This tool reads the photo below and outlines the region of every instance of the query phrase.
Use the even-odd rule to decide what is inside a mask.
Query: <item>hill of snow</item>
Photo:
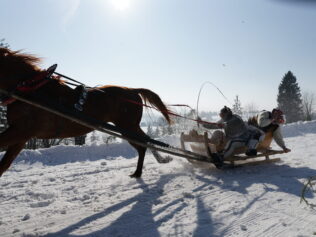
[[[51,236],[55,237],[68,236],[145,236],[265,236],[312,236],[316,229],[316,212],[300,202],[301,191],[306,178],[316,175],[316,121],[292,123],[283,127],[285,141],[292,152],[281,156],[281,163],[245,167],[227,170],[218,170],[207,164],[192,164],[184,159],[175,157],[173,161],[167,164],[158,164],[150,152],[146,156],[142,179],[131,179],[128,175],[135,170],[137,161],[136,152],[126,142],[108,145],[70,146],[60,146],[35,151],[25,150],[20,154],[15,163],[0,179],[0,236]],[[179,145],[178,137],[170,136],[163,139],[174,145]],[[316,202],[315,193],[309,192],[306,197],[312,202]]]

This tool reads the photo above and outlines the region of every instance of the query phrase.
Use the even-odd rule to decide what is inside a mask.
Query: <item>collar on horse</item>
[[[51,78],[57,67],[57,64],[53,64],[55,65],[50,66],[47,70],[43,71],[36,76],[36,77],[19,83],[14,90],[16,91],[28,93],[35,91],[43,86],[47,83],[48,83]],[[8,96],[5,96],[0,104],[2,106],[6,106],[16,101],[16,99]]]

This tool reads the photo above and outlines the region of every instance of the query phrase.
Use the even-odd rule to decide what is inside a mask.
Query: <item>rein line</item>
[[[73,82],[75,82],[76,83],[67,82],[63,82],[65,83],[73,86],[77,86],[80,85],[85,87],[85,88],[98,90],[99,91],[103,93],[105,93],[105,92],[95,87],[91,87],[81,82],[67,76],[63,74],[57,72],[53,72],[53,73],[62,78],[64,78]],[[205,121],[198,119],[192,119],[173,112],[169,110],[165,110],[167,111],[162,111],[174,116],[179,117],[184,119],[193,121],[198,123],[214,125],[218,125],[218,123]],[[159,111],[158,109],[152,106],[142,103],[137,102],[132,100],[126,99],[124,99],[125,101],[141,106],[153,109]],[[172,104],[167,106],[182,107],[187,107],[193,110],[189,105],[181,104]],[[221,91],[220,91],[223,96],[224,96]],[[219,90],[217,87],[216,88]],[[200,97],[200,92],[199,95]]]

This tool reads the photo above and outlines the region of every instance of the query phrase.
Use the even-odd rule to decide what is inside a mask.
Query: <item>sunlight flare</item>
[[[131,0],[112,0],[110,1],[113,7],[117,10],[121,11],[125,11],[129,8],[131,4]]]

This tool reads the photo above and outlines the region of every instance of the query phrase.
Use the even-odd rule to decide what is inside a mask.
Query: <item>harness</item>
[[[79,92],[79,98],[77,102],[77,103],[74,104],[75,109],[76,109],[81,112],[83,111],[83,107],[86,102],[88,94],[88,92],[85,86],[81,85],[80,85],[74,90],[78,90]]]
[[[13,91],[17,91],[26,93],[30,93],[35,91],[43,86],[48,83],[57,67],[57,64],[54,64],[45,71],[40,72],[36,77],[29,80],[23,81],[18,84],[13,90]],[[6,106],[16,101],[16,99],[9,96],[2,96],[0,106]]]

